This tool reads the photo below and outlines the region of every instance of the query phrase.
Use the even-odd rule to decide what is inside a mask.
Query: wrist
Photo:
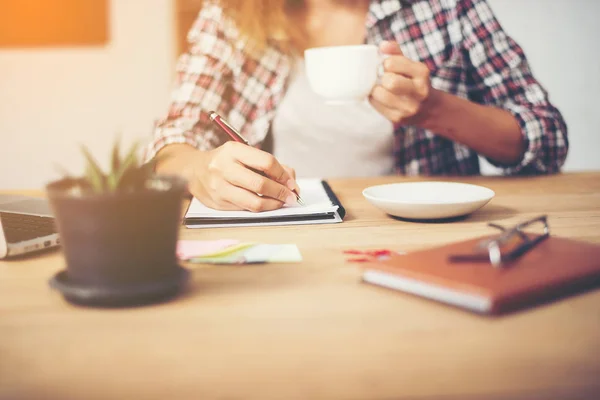
[[[156,156],[166,156],[163,161],[157,163],[156,169],[157,173],[166,174],[178,175],[186,179],[190,179],[191,177],[190,173],[196,168],[197,159],[203,152],[200,151],[186,144],[172,144],[165,147],[158,152]]]
[[[204,176],[207,168],[207,152],[202,151],[186,144],[172,144],[163,148],[159,153],[165,153],[166,157],[165,160],[158,164],[156,170],[158,174],[173,175],[183,178],[187,183],[187,191],[196,197],[201,191],[199,185],[199,177]]]

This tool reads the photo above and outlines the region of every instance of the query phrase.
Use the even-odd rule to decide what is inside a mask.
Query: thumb
[[[296,181],[296,173],[294,169],[285,165],[281,165],[287,173],[292,177],[291,184],[292,187],[290,187],[290,182],[288,181],[287,185],[289,189],[296,190],[298,194],[300,191],[300,189]]]
[[[380,51],[382,54],[395,55],[403,55],[403,54],[398,43],[393,41],[384,41],[380,43],[379,47]]]

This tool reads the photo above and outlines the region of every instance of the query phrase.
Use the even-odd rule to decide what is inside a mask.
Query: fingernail
[[[290,205],[294,205],[297,204],[297,199],[295,195],[294,194],[290,194],[286,199],[286,204]]]
[[[286,183],[286,185],[289,189],[294,190],[295,188],[295,183],[293,179],[289,179]]]

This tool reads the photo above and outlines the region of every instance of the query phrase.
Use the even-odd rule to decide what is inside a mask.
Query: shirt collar
[[[396,13],[404,7],[408,6],[415,0],[372,0],[370,4],[367,19],[367,27],[371,27],[376,24],[376,22],[381,20]]]

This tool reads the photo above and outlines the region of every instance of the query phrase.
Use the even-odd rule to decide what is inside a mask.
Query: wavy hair
[[[216,3],[222,8],[225,15],[233,20],[240,33],[248,42],[251,46],[257,49],[263,49],[269,42],[275,42],[287,51],[291,51],[294,46],[299,46],[302,39],[301,29],[289,20],[289,15],[294,9],[303,5],[303,0],[205,0],[205,3]]]
[[[304,0],[204,0],[205,3],[215,3],[219,5],[227,16],[233,20],[241,34],[255,47],[262,50],[269,42],[275,42],[286,51],[301,50],[304,45],[306,36],[302,28],[290,20],[289,15],[304,6]],[[396,0],[405,5],[410,5],[418,0]],[[370,0],[371,2],[378,1],[391,1],[389,0]]]

